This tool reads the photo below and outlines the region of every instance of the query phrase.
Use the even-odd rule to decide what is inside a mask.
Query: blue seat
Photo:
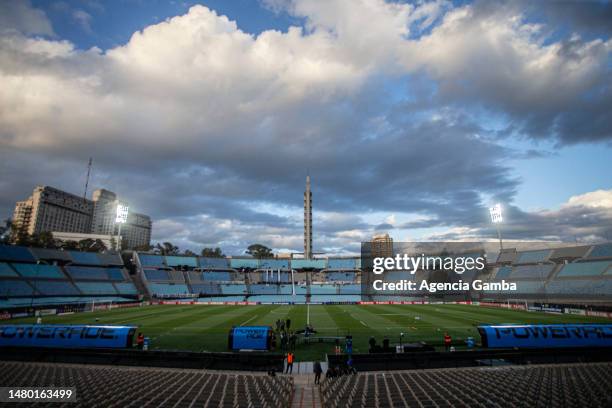
[[[66,277],[59,268],[60,267],[54,265],[38,264],[12,264],[13,268],[17,270],[20,275],[27,278],[50,278],[65,279]]]
[[[121,283],[117,282],[119,283],[114,283],[115,288],[116,288],[118,293],[124,295],[135,295],[138,293],[134,284],[130,282],[125,282]]]
[[[107,271],[107,268],[97,267],[90,267],[69,265],[65,267],[66,271],[71,275],[73,279],[78,280],[82,279],[91,280],[108,280],[109,278]]]
[[[87,265],[102,265],[102,264],[96,253],[86,252],[72,251],[68,251],[72,259],[74,264]]]
[[[156,255],[139,253],[138,256],[140,263],[143,267],[165,267],[164,261],[164,257],[159,255]]]
[[[0,260],[5,261],[30,262],[36,262],[35,258],[28,248],[19,246],[5,245],[0,245]]]
[[[113,285],[109,282],[75,282],[76,285],[83,294],[88,295],[104,295],[117,294],[117,291]]]
[[[18,277],[18,274],[11,268],[9,264],[2,262],[0,262],[0,277]]]
[[[0,281],[0,297],[23,296],[30,296],[34,294],[33,288],[24,281],[20,280],[12,280],[4,279]]]
[[[31,285],[36,289],[36,291],[43,295],[60,295],[64,296],[69,295],[78,295],[80,294],[77,288],[68,281],[50,281],[39,280],[35,281],[30,281]]]

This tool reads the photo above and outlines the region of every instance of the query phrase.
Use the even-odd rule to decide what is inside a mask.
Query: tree
[[[261,259],[264,258],[272,258],[273,254],[271,249],[261,244],[251,244],[245,252],[255,258]]]
[[[187,256],[192,257],[198,256],[194,252],[188,249],[186,249],[183,254],[183,256]]]
[[[52,233],[47,231],[37,234],[32,235],[30,241],[30,245],[37,247],[52,249],[57,249],[61,244],[61,240],[55,239]]]
[[[205,257],[214,258],[221,258],[225,257],[225,256],[219,247],[213,248],[206,247],[201,250],[201,256]]]
[[[148,244],[143,244],[145,245],[141,245],[134,248],[135,251],[142,252],[146,252],[150,251],[153,247],[152,246]]]
[[[79,248],[79,243],[76,241],[69,240],[67,241],[63,241],[61,244],[61,248],[65,250],[78,250]]]
[[[91,248],[94,246],[95,242],[96,241],[90,238],[89,238],[78,241],[78,247],[79,251],[84,252],[90,252]]]
[[[91,252],[102,252],[108,250],[107,246],[106,245],[102,240],[98,239],[96,239],[92,247],[91,248]]]
[[[158,243],[157,243],[155,247],[159,252],[162,255],[178,255],[179,253],[179,248],[176,246],[169,242],[163,242],[162,244]]]

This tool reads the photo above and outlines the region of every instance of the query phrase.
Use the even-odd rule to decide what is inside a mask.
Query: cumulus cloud
[[[300,215],[304,176],[309,169],[314,178],[315,206],[320,213],[315,247],[340,252],[358,247],[358,242],[383,229],[443,226],[481,229],[486,233],[481,215],[485,196],[511,203],[519,183],[504,159],[522,154],[499,145],[499,135],[524,135],[567,143],[610,139],[610,38],[548,38],[540,25],[532,23],[515,6],[491,7],[484,3],[455,7],[445,2],[429,2],[416,5],[372,0],[323,2],[302,0],[267,2],[270,8],[302,18],[305,26],[253,34],[242,31],[237,23],[203,6],[193,6],[187,13],[137,31],[125,44],[108,50],[79,50],[66,40],[33,37],[29,25],[13,26],[0,37],[0,145],[2,157],[24,157],[23,161],[0,164],[12,176],[0,184],[0,207],[4,213],[34,185],[42,182],[80,192],[84,162],[94,155],[96,185],[107,187],[128,198],[134,208],[155,216],[155,239],[172,239],[187,246],[223,244],[236,250],[253,239],[285,250],[301,248],[301,219],[253,209],[263,203]],[[421,221],[396,226],[394,217],[371,224],[359,215],[374,211],[412,214]],[[492,130],[468,109],[473,106],[503,117],[504,131]],[[45,17],[24,3],[20,3],[30,14]]]

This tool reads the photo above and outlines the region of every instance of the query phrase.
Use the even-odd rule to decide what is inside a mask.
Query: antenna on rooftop
[[[87,198],[87,193],[90,176],[92,165],[92,159],[90,156],[88,164],[86,180],[85,185],[84,194],[83,196],[84,202]]]

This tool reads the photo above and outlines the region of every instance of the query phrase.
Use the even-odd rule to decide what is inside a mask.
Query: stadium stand
[[[25,296],[31,296],[34,294],[34,290],[27,282],[19,280],[2,280],[2,283],[0,287],[0,296],[8,298],[10,297]]]
[[[66,270],[73,279],[78,280],[108,280],[109,278],[108,274],[105,268],[92,267],[74,266],[66,266]]]
[[[603,244],[594,246],[588,255],[587,258],[612,258],[612,243],[606,243],[608,244]]]
[[[259,268],[259,261],[258,259],[246,258],[232,258],[230,261],[230,267],[236,269],[255,269]]]
[[[296,269],[324,269],[326,266],[326,259],[293,259],[291,262],[291,268]]]
[[[540,264],[536,265],[520,265],[513,268],[509,278],[516,279],[535,279],[546,280],[553,270],[555,266],[552,264]]]
[[[42,295],[53,296],[77,296],[82,293],[71,283],[67,281],[46,281],[42,280],[36,281],[31,280],[30,283],[35,290]],[[117,293],[113,291],[111,294]]]
[[[345,269],[352,270],[356,269],[356,259],[350,258],[343,259],[343,258],[337,259],[339,258],[329,258],[328,261],[327,269],[334,270],[341,269]]]
[[[362,373],[326,379],[321,384],[321,394],[324,407],[401,407],[410,406],[433,407],[462,407],[473,406],[500,407],[535,406],[572,407],[603,407],[612,405],[612,395],[610,385],[612,381],[612,363],[598,363],[582,364],[516,366],[511,366],[488,368],[472,368],[442,369],[396,372]]]
[[[165,258],[167,266],[172,267],[182,266],[195,268],[198,267],[197,259],[196,257],[178,256],[166,256]]]
[[[603,275],[612,265],[612,261],[597,261],[595,262],[580,262],[570,263],[564,266],[561,270],[557,275],[557,277],[574,277],[587,276],[594,277]]]
[[[516,264],[537,263],[545,262],[548,258],[551,253],[551,250],[537,250],[535,251],[518,252],[517,259],[512,263]]]
[[[323,274],[325,281],[331,282],[336,281],[342,281],[351,282],[355,281],[356,277],[356,273],[352,271],[341,271],[343,272],[337,271],[329,271]]]
[[[287,259],[262,259],[259,267],[263,269],[289,269],[289,260]]]
[[[28,248],[17,246],[4,245],[0,245],[0,260],[6,261],[29,262],[33,263],[37,261],[36,260]]]
[[[155,255],[139,253],[138,256],[139,261],[140,259],[140,264],[144,267],[157,267],[162,268],[166,266],[164,263],[164,257],[159,255]]]
[[[203,295],[220,295],[222,294],[220,285],[216,283],[191,283],[191,293]]]
[[[215,258],[199,257],[199,264],[201,268],[214,269],[228,269],[230,266],[230,261],[226,258]]]
[[[205,271],[197,274],[201,281],[212,281],[227,282],[232,281],[231,273],[228,271]]]
[[[37,306],[71,304],[85,304],[95,302],[133,302],[140,294],[123,268],[123,262],[118,253],[91,253],[11,246],[0,245],[0,298],[0,306],[4,309],[10,309],[18,313],[16,309]]]
[[[219,372],[198,370],[97,366],[12,362],[0,362],[0,383],[9,387],[77,387],[77,402],[68,405],[80,407],[91,407],[95,406],[116,407],[167,406],[178,407],[289,407],[293,388],[293,379],[288,376],[273,377],[257,374]]]
[[[17,273],[16,272],[9,264],[2,262],[0,262],[0,277],[18,277]]]
[[[174,284],[154,283],[150,283],[149,286],[152,293],[157,296],[164,297],[169,297],[187,295],[192,293],[188,288],[186,284]]]
[[[81,265],[102,265],[101,261],[96,253],[69,251],[70,256],[72,259],[73,263]]]
[[[117,292],[114,286],[109,282],[75,282],[76,286],[78,287],[82,294],[87,295],[116,295]]]
[[[154,281],[170,281],[171,279],[169,274],[167,270],[161,269],[145,269],[144,272],[147,279],[147,280]]]

